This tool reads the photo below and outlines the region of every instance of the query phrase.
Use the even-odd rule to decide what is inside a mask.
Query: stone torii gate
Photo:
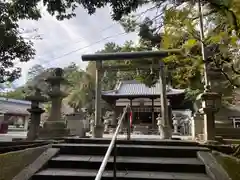
[[[163,50],[159,51],[154,51],[132,52],[128,52],[106,53],[102,53],[90,54],[82,55],[82,61],[96,61],[96,77],[95,108],[95,118],[93,132],[94,130],[93,136],[96,138],[103,138],[103,130],[101,110],[101,86],[102,70],[110,70],[115,68],[110,66],[104,67],[101,61],[112,60],[133,60],[151,58],[159,58],[159,66],[153,67],[155,69],[160,69],[159,77],[161,86],[162,85],[160,90],[161,110],[162,121],[160,126],[161,128],[161,139],[170,139],[172,135],[171,128],[169,123],[168,114],[167,102],[166,93],[166,86],[165,67],[163,62],[161,59],[166,57],[171,54],[182,54],[182,50]],[[120,67],[114,67],[120,70],[126,68],[130,69],[128,65],[124,67],[122,66]],[[142,67],[141,68],[145,69],[150,67]],[[133,67],[136,69],[137,67]]]

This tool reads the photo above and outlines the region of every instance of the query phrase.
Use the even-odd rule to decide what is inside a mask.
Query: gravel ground
[[[24,138],[22,139],[26,138],[27,134],[27,132],[10,132],[6,134],[0,134],[0,141],[12,141],[13,138]],[[131,134],[131,138],[134,139],[158,139],[161,137],[158,135],[147,135],[135,134]],[[173,135],[173,138],[179,138],[183,140],[190,140],[191,142],[192,138],[191,136],[183,136]],[[112,134],[104,134],[104,138],[110,139],[112,138]],[[126,137],[126,135],[119,134],[118,137],[118,139],[125,139]],[[89,135],[90,137],[90,134],[86,134]]]
[[[27,137],[27,132],[26,131],[24,132],[18,132],[11,131],[11,132],[6,133],[8,134],[0,134],[0,141],[12,141],[13,138],[23,138],[23,139]]]

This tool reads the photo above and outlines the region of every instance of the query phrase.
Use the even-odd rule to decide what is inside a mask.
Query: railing
[[[95,180],[101,180],[103,174],[109,158],[112,152],[113,149],[114,151],[114,157],[113,161],[114,165],[113,174],[113,179],[116,180],[117,167],[116,166],[116,158],[117,152],[116,143],[117,137],[126,114],[130,108],[130,107],[131,106],[127,105],[123,112],[123,113],[119,121],[118,120],[118,125],[113,136],[109,146],[102,162],[98,172],[96,176]],[[127,136],[127,140],[130,140],[131,130],[130,124],[130,120],[128,120]]]

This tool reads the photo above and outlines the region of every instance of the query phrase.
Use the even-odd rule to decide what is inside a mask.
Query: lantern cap
[[[220,93],[212,92],[206,92],[199,94],[197,98],[197,99],[210,100],[221,99],[221,95],[222,96]]]

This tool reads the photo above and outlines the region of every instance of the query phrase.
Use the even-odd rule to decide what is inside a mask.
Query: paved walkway
[[[17,132],[11,131],[11,132],[6,133],[8,134],[0,134],[0,141],[12,141],[12,139],[17,138],[23,138],[23,139],[27,137],[27,132],[25,131],[21,132]]]
[[[10,132],[6,134],[0,134],[0,141],[12,141],[12,139],[17,138],[23,138],[23,139],[27,137],[27,132]],[[155,140],[160,139],[160,136],[158,135],[147,135],[135,134],[131,134],[131,138],[134,139],[157,139]],[[173,135],[173,138],[179,138],[183,140],[187,140],[191,141],[192,139],[192,137],[190,136],[181,136]],[[126,139],[127,135],[125,133],[124,135],[120,134],[118,135],[118,139]],[[104,134],[104,138],[109,139],[111,139],[113,135],[111,134]],[[91,135],[87,133],[88,137],[89,136]]]
[[[135,134],[131,134],[131,139],[151,139],[155,140],[153,139],[159,140],[160,138],[160,136],[158,135],[147,135]],[[182,140],[187,140],[191,141],[192,140],[192,136],[183,136],[173,135],[173,138],[180,138]],[[103,137],[107,139],[111,139],[113,135],[114,134],[104,134],[104,136]],[[118,139],[126,139],[127,135],[125,133],[124,135],[120,134],[119,136],[118,134]],[[90,137],[90,134],[89,135]]]

